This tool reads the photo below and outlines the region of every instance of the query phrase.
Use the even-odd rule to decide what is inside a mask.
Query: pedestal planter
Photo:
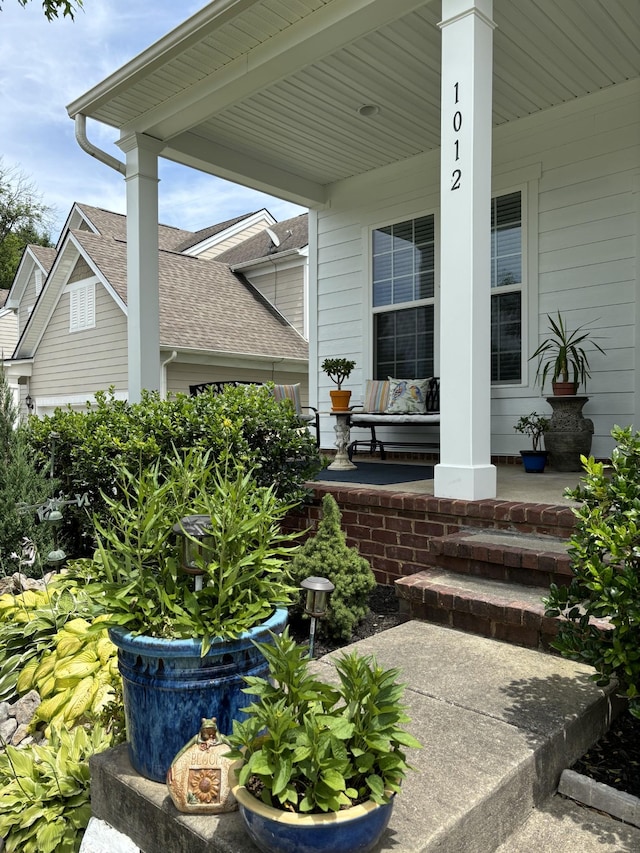
[[[563,472],[582,471],[581,455],[589,456],[594,428],[592,420],[582,415],[582,409],[589,398],[585,396],[561,396],[546,398],[553,410],[549,428],[545,435],[545,444],[549,454],[549,463],[555,470]]]
[[[264,853],[369,853],[376,845],[390,820],[394,799],[383,805],[377,805],[371,801],[334,813],[304,815],[272,808],[257,799],[242,786],[236,785],[233,770],[230,775],[233,793],[236,797],[247,832],[256,846]]]
[[[203,717],[216,717],[219,731],[225,734],[231,731],[233,720],[245,718],[239,709],[248,705],[248,697],[240,691],[245,686],[243,676],[265,676],[269,668],[262,654],[253,646],[253,641],[269,642],[269,632],[282,633],[287,621],[287,610],[279,607],[268,621],[244,633],[236,640],[214,639],[210,650],[203,659],[200,655],[201,641],[197,639],[160,639],[142,635],[135,635],[116,628],[109,631],[111,639],[118,649],[118,664],[122,676],[129,754],[132,765],[140,774],[153,781],[164,782],[172,760],[199,728]]]

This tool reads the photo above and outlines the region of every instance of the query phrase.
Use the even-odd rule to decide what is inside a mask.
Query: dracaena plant
[[[242,722],[234,721],[233,732],[227,739],[233,748],[229,755],[242,761],[237,780],[266,804],[277,808],[305,813],[333,812],[369,800],[379,803],[387,802],[390,794],[397,793],[409,768],[405,748],[420,748],[420,744],[403,726],[410,721],[401,702],[405,686],[398,683],[399,670],[381,668],[372,657],[349,653],[336,661],[338,684],[322,681],[311,670],[307,651],[292,640],[287,628],[281,637],[273,636],[273,644],[257,644],[269,663],[269,678],[247,677],[245,692],[255,696],[255,701],[245,710],[249,717]]]
[[[538,347],[529,360],[538,359],[535,381],[540,383],[541,391],[549,374],[552,382],[574,382],[577,386],[585,383],[590,376],[590,368],[586,348],[590,346],[605,355],[603,348],[590,337],[591,333],[583,324],[570,333],[566,327],[562,315],[558,312],[557,319],[547,316],[550,334]]]
[[[132,632],[163,638],[202,638],[202,654],[208,650],[212,637],[233,638],[268,618],[276,607],[288,604],[297,590],[289,581],[287,565],[297,534],[281,532],[280,522],[292,506],[278,499],[273,488],[257,485],[252,471],[226,457],[219,463],[212,462],[206,453],[195,451],[185,454],[175,453],[172,458],[134,472],[122,467],[115,496],[102,495],[109,510],[109,522],[94,521],[98,546],[93,559],[75,562],[70,569],[88,578],[88,591],[96,605],[94,615],[101,615],[100,627],[121,626]],[[211,544],[199,566],[203,574],[202,589],[197,589],[192,576],[183,572],[178,544],[173,528],[185,515],[206,515],[210,520],[208,534]]]

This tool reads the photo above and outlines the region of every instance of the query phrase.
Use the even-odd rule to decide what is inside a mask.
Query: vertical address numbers
[[[452,122],[454,133],[458,134],[462,127],[463,118],[461,109],[458,106],[460,98],[459,83],[455,82],[453,87],[454,91],[454,107],[456,108],[453,114]],[[462,171],[459,167],[452,170],[452,181],[451,190],[458,190],[461,186]],[[460,159],[460,139],[456,137],[454,140],[454,148],[455,160],[457,163]]]

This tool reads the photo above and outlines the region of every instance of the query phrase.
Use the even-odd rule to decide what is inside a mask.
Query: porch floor
[[[561,506],[571,506],[573,502],[564,497],[564,489],[574,488],[578,485],[582,472],[558,472],[548,469],[542,474],[527,474],[519,464],[497,465],[497,499],[527,503],[537,503]],[[424,463],[408,462],[400,463],[394,459],[393,464],[410,465],[416,469],[416,477],[415,481],[384,485],[367,485],[366,488],[374,490],[397,491],[428,495],[434,495],[434,479],[420,479],[420,470]],[[353,462],[357,466],[359,461],[383,465],[388,463],[366,457],[356,457]],[[322,472],[315,482],[330,482],[322,480]],[[357,482],[351,481],[347,486],[357,486]],[[340,484],[341,488],[348,484]],[[331,485],[337,485],[334,481]]]

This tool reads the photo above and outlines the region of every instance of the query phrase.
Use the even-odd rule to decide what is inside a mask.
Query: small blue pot
[[[371,801],[334,813],[306,815],[282,811],[268,806],[257,799],[242,786],[236,785],[236,778],[232,769],[230,776],[233,793],[237,799],[245,827],[251,839],[262,853],[368,853],[376,846],[388,824],[391,817],[394,799],[383,805],[377,805]]]
[[[118,650],[118,663],[123,682],[123,692],[129,755],[133,768],[143,776],[157,782],[165,782],[167,772],[177,753],[199,731],[202,717],[216,717],[219,731],[224,734],[232,732],[232,720],[246,717],[239,710],[250,702],[249,697],[240,691],[245,687],[244,676],[266,676],[269,668],[265,659],[252,642],[269,642],[269,631],[280,635],[287,623],[287,610],[279,607],[269,620],[244,633],[236,640],[214,639],[210,650],[203,659],[200,655],[201,641],[197,639],[162,639],[133,634],[117,628],[110,629],[109,636]]]
[[[548,455],[548,451],[532,451],[520,451],[525,472],[530,473],[543,473],[547,462]]]

